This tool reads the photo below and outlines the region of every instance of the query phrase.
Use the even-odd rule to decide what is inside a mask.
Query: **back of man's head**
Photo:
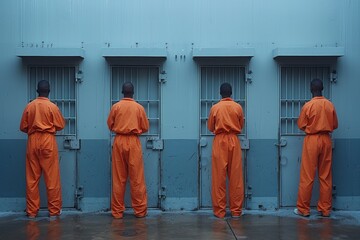
[[[134,87],[132,83],[130,82],[125,82],[122,87],[122,93],[123,93],[125,97],[132,97],[134,93]]]
[[[46,80],[41,80],[40,82],[39,80],[37,87],[37,91],[39,95],[39,96],[48,97],[50,90],[50,85],[48,81]]]
[[[220,89],[220,94],[223,98],[228,97],[230,97],[232,94],[232,87],[229,83],[225,82],[226,83],[221,84]]]
[[[322,80],[321,80],[317,78],[316,78],[312,80],[311,83],[311,92],[314,92],[321,93],[323,89],[323,84]]]

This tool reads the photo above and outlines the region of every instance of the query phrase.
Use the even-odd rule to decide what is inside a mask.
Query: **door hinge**
[[[76,73],[75,78],[75,82],[78,83],[82,83],[83,81],[83,71],[82,70],[78,70]]]
[[[165,71],[164,70],[160,72],[159,75],[159,82],[161,83],[165,83],[167,80],[167,76]]]
[[[159,191],[158,198],[161,199],[166,199],[166,188],[164,185]]]
[[[159,137],[147,137],[146,140],[146,148],[148,149],[159,150],[163,150],[164,147],[163,140],[158,138]]]
[[[337,195],[336,185],[333,185],[332,188],[332,197],[335,199]]]
[[[80,143],[80,139],[78,139],[74,136],[65,136],[64,138],[63,147],[66,149],[76,150],[80,149],[81,145]]]
[[[83,186],[79,186],[75,191],[75,198],[79,199],[83,198],[83,194],[84,194],[83,190]]]
[[[250,199],[252,198],[252,188],[253,187],[249,186],[248,185],[247,190],[245,194],[245,198]]]
[[[253,73],[250,69],[246,74],[245,78],[246,77],[245,79],[246,83],[250,83],[251,85],[252,81],[252,73]]]
[[[332,83],[336,83],[337,81],[337,72],[338,71],[334,70],[330,73],[330,82]]]

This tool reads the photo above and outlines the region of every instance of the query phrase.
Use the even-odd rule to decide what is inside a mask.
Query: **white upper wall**
[[[148,47],[167,48],[168,56],[163,68],[167,73],[167,82],[163,85],[162,126],[163,138],[197,139],[199,134],[199,76],[197,70],[198,65],[192,58],[192,47],[205,48],[251,47],[255,49],[255,56],[251,59],[249,69],[253,70],[253,83],[248,86],[248,138],[272,139],[277,138],[278,124],[278,64],[272,57],[272,49],[279,47],[329,47],[344,46],[346,54],[338,60],[338,82],[333,90],[333,100],[338,110],[341,128],[334,135],[339,138],[360,138],[360,128],[356,126],[360,115],[360,110],[351,105],[355,103],[359,88],[360,36],[360,0],[306,0],[302,1],[288,0],[239,0],[219,1],[211,0],[193,1],[189,0],[175,1],[160,0],[156,1],[135,0],[131,1],[105,0],[78,1],[68,0],[14,0],[0,2],[0,50],[0,89],[7,89],[0,97],[1,106],[0,119],[3,128],[0,132],[0,139],[25,137],[18,130],[21,113],[27,101],[27,91],[26,70],[20,58],[16,57],[16,48],[22,47],[29,48],[85,48],[85,57],[80,66],[84,73],[84,81],[79,87],[79,128],[80,138],[107,138],[109,134],[106,124],[107,115],[110,107],[109,78],[108,64],[101,55],[101,49],[107,47],[119,48]],[[187,59],[183,62],[175,61],[175,55],[184,55]]]

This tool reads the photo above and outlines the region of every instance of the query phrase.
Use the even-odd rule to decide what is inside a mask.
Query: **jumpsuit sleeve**
[[[240,119],[239,117],[239,123],[242,130],[244,126],[244,116],[242,108],[240,108],[240,117],[239,115]]]
[[[149,129],[149,122],[144,109],[142,108],[141,107],[140,116],[141,114],[140,118],[140,122],[142,133],[144,133],[148,131]]]
[[[65,126],[65,122],[64,118],[61,113],[58,107],[56,106],[54,107],[53,116],[54,126],[56,130],[57,131],[58,131],[62,130]]]
[[[114,110],[115,112],[114,107],[112,107],[107,120],[107,124],[110,131],[114,130],[113,129],[114,123],[114,115],[115,117]]]
[[[23,132],[27,133],[28,131],[28,112],[27,108],[26,108],[23,113],[22,116],[20,124],[20,130]]]
[[[305,105],[301,110],[297,123],[298,124],[298,128],[303,131],[304,131],[307,125],[307,119]]]
[[[338,120],[336,111],[334,108],[333,113],[333,129],[337,129],[338,127]]]
[[[213,110],[213,108],[211,108],[209,115],[207,125],[209,126],[207,126],[209,130],[209,131],[214,132],[215,130],[215,120]]]

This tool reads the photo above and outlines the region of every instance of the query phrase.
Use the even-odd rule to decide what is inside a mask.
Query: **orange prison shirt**
[[[330,101],[325,98],[321,96],[322,97],[315,97],[305,104],[302,109],[300,115],[298,119],[298,125],[299,129],[303,130],[306,134],[327,133],[331,132],[338,127],[338,122],[337,115],[335,109],[333,105]]]

